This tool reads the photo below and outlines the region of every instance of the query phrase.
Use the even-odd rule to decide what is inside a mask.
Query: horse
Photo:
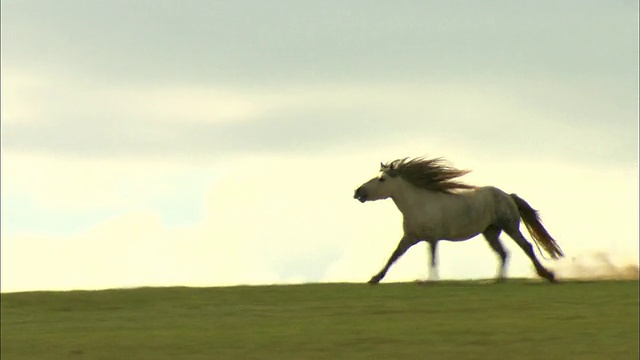
[[[543,266],[537,258],[532,246],[520,231],[520,220],[524,223],[542,256],[541,246],[551,258],[555,259],[565,256],[554,238],[550,235],[541,222],[538,211],[534,209],[524,200],[515,194],[508,194],[493,186],[478,187],[461,182],[457,179],[471,171],[453,168],[444,158],[408,157],[380,164],[380,170],[378,175],[364,183],[355,190],[354,198],[362,202],[373,201],[391,198],[403,216],[403,235],[399,243],[382,269],[369,280],[368,284],[377,284],[382,280],[393,263],[411,247],[422,241],[428,242],[430,251],[429,280],[437,279],[437,245],[440,240],[460,242],[467,240],[481,234],[500,260],[496,281],[501,282],[505,280],[505,268],[508,255],[499,238],[503,231],[511,237],[530,259],[538,275],[552,283],[556,282],[554,273]]]

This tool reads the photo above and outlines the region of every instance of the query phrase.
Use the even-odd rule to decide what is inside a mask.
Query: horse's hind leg
[[[494,251],[497,253],[500,258],[500,263],[498,271],[498,275],[495,281],[502,282],[505,278],[505,271],[508,254],[502,245],[499,239],[499,236],[502,230],[498,227],[494,226],[490,226],[482,233],[486,240]]]
[[[515,241],[531,260],[535,268],[538,275],[546,279],[550,282],[556,282],[554,274],[543,266],[538,260],[534,253],[533,246],[526,239],[519,230],[517,225],[504,228],[504,229],[510,237],[514,239]]]
[[[430,258],[429,275],[429,280],[435,280],[439,279],[439,276],[437,266],[437,249],[438,241],[436,240],[434,241],[427,241],[429,245]]]

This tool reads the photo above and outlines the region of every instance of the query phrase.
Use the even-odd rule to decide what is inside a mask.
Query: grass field
[[[480,282],[443,282],[421,286],[411,283],[383,284],[376,286],[361,284],[320,284],[277,286],[210,288],[148,288],[86,292],[42,292],[1,294],[1,359],[358,359],[638,359],[638,281],[567,282],[556,285],[533,281],[513,280],[504,284],[488,284]]]

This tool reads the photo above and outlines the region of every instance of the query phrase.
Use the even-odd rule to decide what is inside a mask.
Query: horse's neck
[[[444,194],[419,188],[414,185],[404,181],[400,185],[395,193],[391,197],[399,210],[405,217],[411,214],[414,214],[417,208],[422,206],[426,203],[429,203],[441,200]]]

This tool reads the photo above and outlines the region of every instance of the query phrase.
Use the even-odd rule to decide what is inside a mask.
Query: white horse
[[[502,231],[506,232],[530,258],[539,276],[555,283],[555,276],[539,262],[530,243],[525,239],[519,229],[521,218],[537,246],[543,248],[553,259],[564,256],[560,248],[543,226],[536,211],[526,202],[515,194],[508,194],[495,187],[477,187],[454,180],[470,171],[451,168],[443,159],[405,158],[382,164],[379,175],[366,182],[355,191],[354,198],[362,202],[391,198],[403,215],[403,224],[404,234],[397,247],[382,270],[370,279],[369,284],[377,284],[385,275],[393,263],[412,246],[421,241],[429,243],[431,257],[429,278],[437,277],[436,254],[437,245],[439,240],[464,241],[481,233],[500,259],[497,281],[504,281],[507,254],[498,237]]]

